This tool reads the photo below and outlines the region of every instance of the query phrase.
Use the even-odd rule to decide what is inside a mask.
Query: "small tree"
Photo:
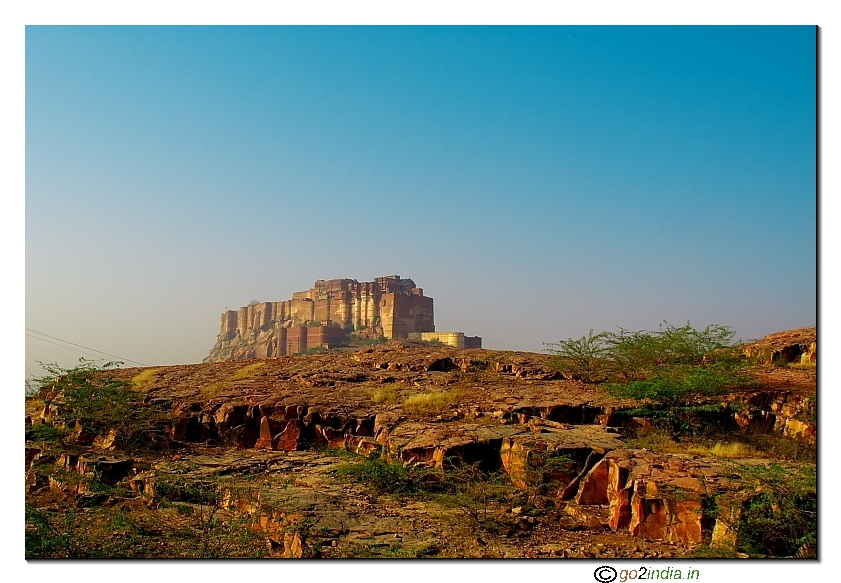
[[[555,355],[552,361],[553,368],[568,376],[579,379],[585,382],[597,382],[603,380],[607,369],[608,346],[607,341],[609,337],[608,333],[604,332],[594,335],[592,328],[587,335],[578,339],[569,338],[569,340],[546,344],[551,348],[545,349]]]
[[[732,347],[733,331],[727,326],[711,325],[699,330],[688,324],[678,327],[664,322],[657,331],[631,331],[620,328],[619,332],[602,332],[594,335],[591,329],[588,335],[577,340],[571,339],[550,345],[549,351],[555,355],[552,365],[563,373],[588,382],[607,381],[606,390],[613,395],[647,401],[654,406],[652,413],[666,421],[674,435],[688,429],[695,433],[699,416],[717,416],[721,411],[702,411],[698,406],[705,398],[723,393],[732,388],[750,383],[746,368],[748,363],[736,355]]]
[[[30,386],[37,385],[45,400],[53,399],[58,409],[58,420],[68,427],[78,424],[86,430],[99,434],[114,430],[119,444],[128,449],[155,443],[163,439],[168,425],[169,417],[163,404],[144,403],[144,393],[133,390],[130,382],[115,378],[108,372],[119,363],[109,362],[101,365],[80,358],[80,365],[70,369],[64,369],[55,364],[40,364],[50,374],[30,381]]]
[[[658,331],[622,332],[610,336],[608,350],[614,381],[605,386],[607,391],[616,396],[644,400],[654,405],[653,414],[669,427],[673,437],[686,432],[697,433],[705,421],[719,420],[722,413],[721,406],[702,406],[703,402],[708,398],[751,383],[746,367],[746,362],[735,354],[731,344],[734,334],[730,328],[717,325],[708,326],[701,331],[688,324],[678,328],[665,323]]]

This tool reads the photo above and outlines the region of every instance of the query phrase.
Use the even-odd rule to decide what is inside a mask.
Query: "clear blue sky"
[[[257,300],[281,300],[321,279],[345,277],[363,280],[394,273],[412,278],[435,300],[436,328],[481,335],[487,348],[540,351],[546,342],[586,334],[588,329],[655,328],[660,321],[730,324],[743,339],[816,323],[816,91],[814,27],[26,27],[26,327],[147,364],[198,362],[214,344],[220,312]],[[39,372],[35,359],[72,364],[80,354],[26,337],[27,376]]]

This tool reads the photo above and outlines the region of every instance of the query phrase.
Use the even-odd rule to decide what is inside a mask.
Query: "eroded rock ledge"
[[[147,401],[171,403],[174,418],[169,437],[175,441],[254,451],[254,455],[281,455],[321,447],[347,450],[368,456],[376,452],[387,460],[440,467],[450,463],[477,463],[485,469],[505,471],[515,485],[525,488],[538,460],[556,456],[569,462],[552,473],[552,481],[558,484],[555,500],[565,505],[570,520],[596,530],[604,528],[641,538],[692,547],[712,533],[713,543],[725,545],[731,538],[732,511],[710,512],[707,501],[738,494],[738,489],[716,461],[696,456],[657,454],[641,449],[627,449],[621,438],[623,412],[636,404],[609,397],[591,385],[559,378],[544,355],[436,348],[410,348],[400,344],[355,352],[239,362],[165,367],[150,370],[124,369],[114,373],[127,379],[144,379],[136,388],[145,392]],[[727,398],[737,422],[745,428],[763,428],[814,443],[814,399],[784,383],[770,391],[756,391]],[[60,462],[67,470],[125,477],[132,463],[106,453],[101,458],[70,456]],[[452,403],[433,414],[412,415],[401,406],[410,395],[457,394]],[[113,435],[91,435],[78,426],[73,441],[106,452],[113,449]],[[141,492],[154,483],[153,476],[135,475],[131,486]],[[57,406],[47,404],[39,421],[50,422]],[[41,450],[27,448],[27,462],[35,462]],[[57,481],[49,486],[60,492],[68,486]]]

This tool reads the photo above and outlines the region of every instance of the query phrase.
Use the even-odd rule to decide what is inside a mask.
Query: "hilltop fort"
[[[278,302],[254,302],[235,311],[230,309],[221,315],[220,333],[216,344],[204,362],[209,362],[292,355],[320,346],[329,348],[341,342],[349,334],[371,338],[434,340],[462,348],[482,346],[479,337],[465,337],[463,333],[435,333],[433,299],[423,295],[423,289],[416,286],[414,281],[395,275],[375,278],[373,282],[359,282],[353,279],[317,280],[312,289],[293,293],[291,299]]]

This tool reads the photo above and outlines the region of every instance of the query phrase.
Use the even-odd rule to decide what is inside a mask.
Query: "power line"
[[[62,353],[60,353],[34,345],[33,345],[26,343],[24,345],[34,348],[48,352],[52,353],[53,354],[64,356],[70,358],[76,358],[73,356]]]
[[[49,335],[27,327],[26,330],[45,337],[54,339],[64,343],[79,347],[89,351],[101,354],[139,365],[144,366],[150,366],[145,364],[122,357],[94,349],[68,341]],[[38,338],[48,343],[49,341]]]
[[[30,338],[34,339],[64,348],[74,350],[87,356],[95,357],[100,358],[98,355],[88,352],[80,350],[54,342],[26,333],[25,335]]]

